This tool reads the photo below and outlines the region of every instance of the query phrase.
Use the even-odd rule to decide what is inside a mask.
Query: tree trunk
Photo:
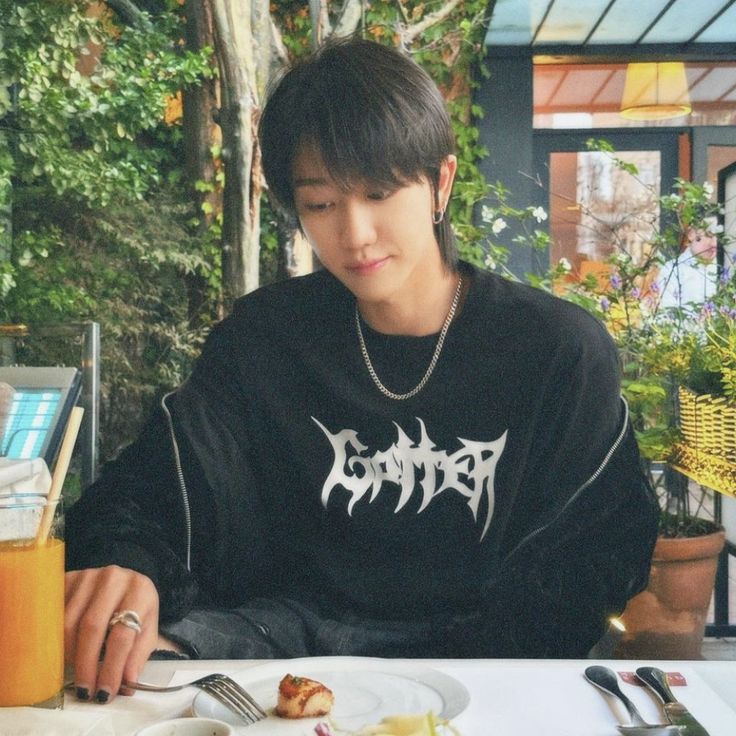
[[[264,47],[270,51],[270,37],[262,42],[253,35],[252,16],[260,17],[264,0],[244,3],[233,0],[211,0],[221,84],[221,104],[219,120],[223,138],[223,159],[225,166],[225,184],[223,206],[223,287],[225,308],[229,309],[237,297],[256,288],[259,283],[259,232],[261,174],[256,135],[259,110],[258,80],[256,66],[256,53]]]
[[[212,145],[220,142],[220,132],[214,122],[213,113],[217,108],[217,87],[215,79],[205,79],[199,84],[191,86],[183,91],[183,127],[186,176],[199,219],[198,232],[204,239],[213,222],[216,213],[222,210],[222,198],[215,186],[215,165],[211,151]],[[212,20],[208,6],[197,0],[187,0],[186,11],[186,41],[188,49],[195,51],[214,46]],[[188,294],[188,314],[190,327],[197,327],[206,316],[219,317],[217,305],[213,308],[208,305],[206,279],[200,274],[195,273],[185,276]],[[195,185],[200,181],[210,185],[205,191]],[[204,313],[209,307],[210,315]]]

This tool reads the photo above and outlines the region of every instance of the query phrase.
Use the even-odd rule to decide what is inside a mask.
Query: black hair
[[[278,79],[269,96],[260,121],[259,134],[265,179],[277,203],[293,221],[297,221],[292,182],[292,166],[301,146],[311,144],[316,146],[332,179],[346,188],[363,181],[390,188],[427,178],[436,197],[441,163],[455,148],[451,123],[442,97],[435,83],[421,67],[400,51],[374,42],[353,37],[326,43],[315,52],[297,62]],[[458,259],[449,219],[447,214],[434,228],[443,259],[453,269]]]

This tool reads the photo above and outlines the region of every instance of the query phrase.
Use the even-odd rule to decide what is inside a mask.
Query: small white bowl
[[[147,726],[137,732],[135,736],[233,736],[233,730],[231,726],[222,721],[207,718],[191,717],[171,719]]]

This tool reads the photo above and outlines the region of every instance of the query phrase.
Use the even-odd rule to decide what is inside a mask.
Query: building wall
[[[506,58],[488,58],[487,63],[491,77],[482,80],[481,85],[476,94],[477,103],[485,110],[485,116],[479,123],[480,142],[490,151],[488,157],[481,162],[480,169],[488,182],[500,181],[511,191],[510,204],[526,207],[539,197],[538,187],[534,186],[531,176],[533,169],[533,71],[531,55]],[[532,270],[532,254],[526,249],[515,248],[510,242],[516,233],[511,226],[498,237],[499,243],[511,249],[510,268],[519,276]]]
[[[736,126],[709,127],[696,127],[692,129],[692,135],[693,181],[700,183],[709,180],[708,162],[709,164],[708,147],[713,146],[728,148],[732,147],[736,148]],[[726,155],[722,164],[726,165],[732,161],[736,160],[736,156]]]

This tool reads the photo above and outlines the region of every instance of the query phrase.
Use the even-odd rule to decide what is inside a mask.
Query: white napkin
[[[115,731],[109,714],[87,713],[27,707],[6,707],[0,709],[0,736],[115,736]]]

